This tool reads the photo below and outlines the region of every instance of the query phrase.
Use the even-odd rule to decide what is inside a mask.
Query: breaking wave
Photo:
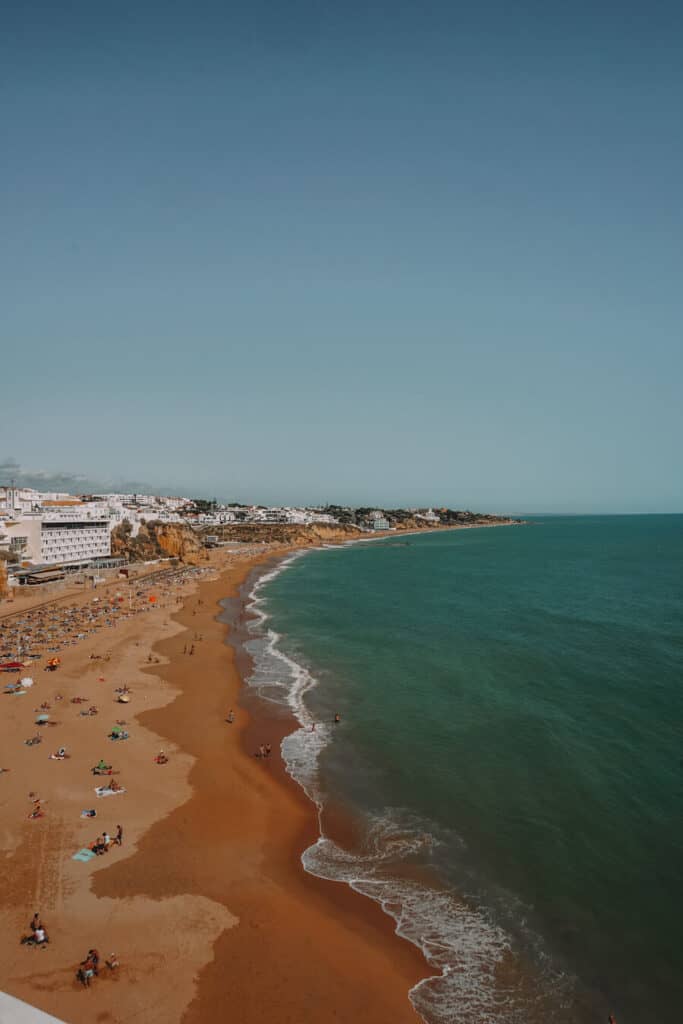
[[[539,985],[539,977],[518,969],[508,935],[475,900],[467,901],[448,888],[436,888],[406,876],[405,865],[427,862],[442,843],[432,825],[403,810],[389,809],[380,817],[367,817],[362,849],[349,853],[322,832],[316,842],[302,853],[302,865],[312,875],[349,885],[354,890],[376,901],[394,919],[397,933],[420,949],[435,974],[420,981],[410,992],[411,1003],[427,1024],[527,1024],[537,1020],[560,1019],[561,1004],[570,1005],[573,981],[547,962],[545,984]],[[319,684],[312,672],[279,649],[280,635],[270,627],[262,589],[306,552],[296,552],[258,578],[249,595],[246,649],[252,657],[253,671],[246,681],[251,691],[261,698],[290,708],[300,727],[283,739],[281,750],[287,770],[317,807],[320,822],[325,799],[319,776],[320,755],[330,741],[332,729],[315,717],[305,702],[306,695]]]

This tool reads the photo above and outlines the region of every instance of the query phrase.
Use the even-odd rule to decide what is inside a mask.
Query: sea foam
[[[396,932],[419,948],[436,973],[420,981],[409,993],[411,1002],[424,1021],[435,1024],[526,1024],[537,1015],[545,1018],[545,1001],[537,986],[509,966],[513,959],[508,934],[481,909],[446,889],[435,888],[400,874],[400,864],[423,859],[440,843],[429,824],[399,810],[388,810],[384,815],[367,819],[363,847],[358,853],[345,850],[323,833],[300,857],[305,870],[318,877],[342,883],[377,902],[395,922]],[[259,577],[249,594],[246,648],[253,659],[253,671],[246,681],[250,689],[261,698],[290,708],[300,727],[284,738],[280,749],[288,772],[301,786],[318,809],[319,822],[325,797],[319,779],[319,757],[333,734],[328,724],[316,720],[304,698],[319,682],[310,670],[280,650],[281,636],[269,626],[263,589],[306,552],[296,552]],[[562,1001],[563,978],[553,971],[552,986],[555,1000]]]

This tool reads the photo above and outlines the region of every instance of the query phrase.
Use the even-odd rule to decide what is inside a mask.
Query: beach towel
[[[71,857],[73,858],[71,859],[82,862],[87,862],[96,856],[93,851],[87,848],[83,848]]]
[[[122,794],[126,792],[125,788],[123,787],[117,790],[112,790],[107,787],[96,787],[95,790],[97,797],[105,797],[111,795],[117,795]]]
[[[83,809],[80,814],[80,818],[91,818],[96,816],[96,809]]]

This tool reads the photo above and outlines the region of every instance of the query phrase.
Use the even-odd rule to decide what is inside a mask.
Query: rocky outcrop
[[[207,560],[206,537],[216,536],[219,542],[228,542],[285,544],[295,547],[314,547],[326,544],[337,544],[373,535],[352,524],[319,524],[301,525],[270,523],[232,523],[204,528],[200,531],[186,523],[166,524],[159,521],[143,522],[134,537],[130,522],[124,521],[112,531],[112,555],[127,558],[130,562],[148,561],[172,556],[185,563],[194,564]],[[392,522],[392,532],[396,534],[460,526],[503,524],[510,521],[499,517],[462,513],[463,518],[439,525],[411,516]]]
[[[215,527],[207,527],[203,534],[217,536],[219,541],[233,541],[259,543],[282,543],[302,547],[341,543],[362,537],[366,538],[373,536],[371,532],[361,530],[358,526],[342,523],[333,525],[321,524],[299,525],[260,523],[230,523]],[[433,523],[409,516],[402,520],[392,522],[392,532],[397,533],[439,529],[457,526],[492,525],[506,524],[513,521],[494,516],[466,514],[470,517],[461,521],[452,521],[446,524]]]
[[[147,561],[168,557],[175,557],[184,562],[194,564],[206,558],[203,542],[196,532],[188,524],[166,524],[159,521],[150,521],[141,524],[137,534],[133,538],[130,522],[124,521],[113,530],[111,540],[113,556],[127,558],[130,562]]]
[[[300,525],[269,523],[231,523],[215,527],[207,527],[204,534],[217,536],[220,541],[233,541],[257,543],[281,543],[299,546],[317,546],[327,543],[341,543],[363,535],[358,527],[343,524],[333,525],[322,524]]]

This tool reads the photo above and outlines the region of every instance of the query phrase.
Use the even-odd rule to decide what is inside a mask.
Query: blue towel
[[[93,851],[87,848],[83,848],[73,855],[72,859],[83,862],[87,862],[91,859],[96,856]]]

